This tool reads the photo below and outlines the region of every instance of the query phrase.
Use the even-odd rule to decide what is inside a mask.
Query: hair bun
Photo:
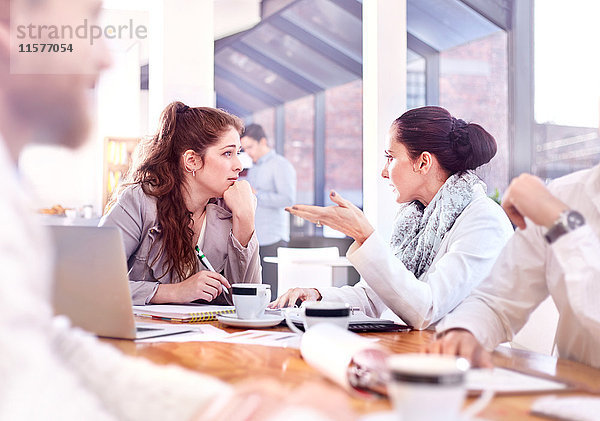
[[[455,149],[470,145],[469,134],[467,129],[468,125],[464,120],[452,117],[452,125],[451,130],[449,134],[449,138],[452,146]]]
[[[427,106],[409,110],[395,120],[392,126],[394,130],[394,140],[403,144],[407,149],[411,159],[416,159],[422,152],[427,151],[434,155],[443,169],[452,174],[463,171],[474,169],[490,161],[497,151],[497,146],[493,136],[476,123],[468,123],[464,120],[455,118],[444,108],[437,106]]]

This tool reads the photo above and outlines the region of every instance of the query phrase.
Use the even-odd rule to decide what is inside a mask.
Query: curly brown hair
[[[158,222],[161,230],[162,244],[158,256],[166,253],[168,265],[165,273],[175,272],[182,281],[198,270],[197,258],[194,252],[192,221],[192,213],[187,209],[183,195],[184,171],[181,158],[185,151],[192,150],[200,157],[203,164],[207,148],[218,142],[219,138],[232,127],[242,134],[244,127],[243,122],[237,117],[222,110],[206,107],[189,107],[181,102],[173,102],[166,107],[161,116],[158,133],[150,139],[141,142],[136,151],[134,162],[126,178],[126,185],[140,184],[145,194],[156,197]]]

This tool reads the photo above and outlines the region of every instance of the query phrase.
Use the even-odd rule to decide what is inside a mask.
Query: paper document
[[[524,374],[514,371],[496,367],[492,369],[470,369],[467,374],[467,388],[470,392],[474,392],[486,390],[492,390],[500,394],[539,392],[542,391],[554,391],[566,389],[568,387],[566,384]]]
[[[349,322],[354,324],[363,323],[391,322],[393,321],[388,319],[370,317],[360,310],[354,310],[350,317]],[[402,325],[406,325],[407,324],[403,321],[399,319],[394,321],[394,323]]]
[[[561,397],[553,396],[547,396],[534,401],[531,410],[532,414],[556,419],[560,419],[580,421],[586,421],[597,420],[600,413],[600,398],[596,397],[580,396]]]
[[[269,331],[261,330],[247,330],[245,331],[232,333],[225,337],[218,339],[218,341],[223,342],[260,345],[267,346],[299,349],[301,336],[294,333],[288,332]]]
[[[203,324],[201,325],[189,325],[190,332],[159,337],[136,340],[136,343],[146,343],[169,342],[187,342],[210,341],[217,341],[224,337],[230,335],[225,331],[208,324]],[[136,326],[145,326],[156,327],[157,323],[136,323]],[[164,327],[164,323],[159,326]]]
[[[336,325],[323,323],[313,326],[302,336],[301,345],[301,353],[303,358],[306,362],[337,383],[348,389],[352,389],[348,380],[348,367],[354,355],[363,350],[370,348],[377,348],[376,338],[369,338],[357,335]]]
[[[235,343],[269,346],[298,349],[300,344],[300,336],[290,332],[277,332],[261,330],[249,330],[233,333],[229,333],[210,324],[200,324],[198,325],[189,325],[191,332],[167,336],[137,340],[136,343],[179,342],[191,342],[198,341],[205,342],[209,341]],[[143,325],[156,326],[156,324],[148,323],[137,323],[137,325]]]

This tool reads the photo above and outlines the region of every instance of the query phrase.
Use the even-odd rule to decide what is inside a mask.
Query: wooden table
[[[137,344],[131,341],[105,340],[130,355],[143,357],[159,364],[173,363],[202,373],[211,375],[233,384],[249,379],[268,378],[276,380],[283,387],[292,388],[308,381],[319,383],[329,390],[339,392],[340,387],[327,380],[301,358],[299,350],[252,345],[209,342],[165,343]],[[600,393],[600,370],[581,364],[538,354],[505,348],[494,353],[494,363],[498,366],[510,368],[527,373],[565,381],[583,391],[577,393]],[[530,404],[541,394],[501,396],[495,397],[490,405],[479,416],[491,420],[535,420],[545,419],[529,415]],[[433,340],[433,331],[412,331],[393,333],[369,333],[363,335],[379,338],[381,345],[395,353],[418,352],[422,346]],[[391,409],[390,402],[386,399],[364,397],[353,393],[346,393],[344,398],[348,404],[358,415]],[[230,332],[240,331],[228,328],[217,322],[213,322],[215,326]],[[560,392],[565,395],[573,392]],[[287,328],[275,328],[283,330]]]

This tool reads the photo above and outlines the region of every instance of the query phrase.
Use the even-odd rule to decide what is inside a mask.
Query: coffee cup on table
[[[349,304],[337,302],[328,302],[317,301],[313,302],[304,302],[300,309],[289,309],[286,313],[286,322],[291,330],[297,333],[304,333],[293,324],[292,316],[292,312],[295,312],[297,317],[302,321],[305,331],[311,327],[319,323],[330,323],[342,327],[344,330],[348,328],[350,314],[351,310]]]
[[[390,377],[387,389],[395,411],[401,421],[416,421],[443,420],[454,421],[460,419],[459,414],[466,398],[465,377],[470,365],[466,359],[449,356],[426,354],[397,354],[387,358],[387,366]]]
[[[266,284],[232,284],[232,296],[234,305],[236,309],[237,318],[246,320],[253,319],[258,319],[264,316],[264,311],[271,299],[271,294],[270,285]]]

